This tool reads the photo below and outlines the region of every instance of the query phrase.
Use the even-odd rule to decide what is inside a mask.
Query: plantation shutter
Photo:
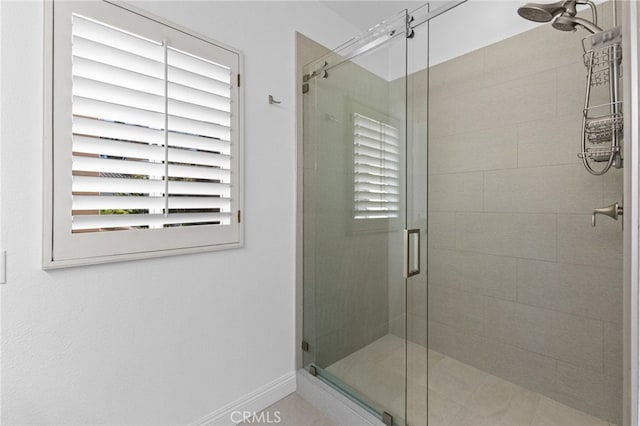
[[[239,83],[243,55],[237,50],[120,2],[55,0],[44,4],[47,41],[44,60],[48,82],[45,86],[44,238],[43,267],[52,268],[236,248],[243,245],[242,204],[242,90]]]
[[[231,188],[233,176],[231,169],[231,71],[228,67],[180,50],[161,40],[151,40],[74,13],[72,20],[72,223],[72,232],[85,232],[207,225],[229,225],[231,215]]]
[[[385,123],[354,112],[353,116],[354,134],[354,219],[396,218],[399,214],[399,134],[398,129]]]

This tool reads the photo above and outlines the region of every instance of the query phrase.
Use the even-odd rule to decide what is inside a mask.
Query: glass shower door
[[[425,273],[406,279],[426,263],[420,257],[420,240],[426,227],[426,196],[414,197],[418,180],[425,181],[421,186],[426,192],[426,176],[412,176],[416,161],[421,161],[426,171],[426,145],[421,154],[408,138],[415,136],[408,119],[413,107],[407,100],[408,86],[418,81],[407,79],[407,14],[403,13],[374,27],[370,31],[304,68],[304,182],[303,195],[304,307],[303,344],[305,368],[361,404],[388,424],[406,424],[409,398],[415,400],[414,390],[408,388],[407,369],[420,363],[425,366],[424,381],[426,385],[426,349],[420,354],[407,339],[407,332],[424,335],[422,345],[426,340],[426,312],[419,318],[407,315],[407,288],[414,294],[412,283]],[[407,233],[408,227],[423,229]],[[425,419],[410,424],[427,424]],[[426,388],[423,403],[426,414]]]

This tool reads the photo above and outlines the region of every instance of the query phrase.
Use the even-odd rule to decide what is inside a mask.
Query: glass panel
[[[427,179],[427,107],[428,71],[427,67],[428,23],[415,28],[413,38],[408,42],[407,115],[407,150],[408,154],[407,171],[407,217],[408,227],[419,230],[420,274],[410,277],[407,282],[407,422],[413,426],[425,426],[427,422],[427,295]],[[416,20],[426,12],[426,7],[414,12]]]
[[[375,27],[368,33],[349,42],[342,48],[306,67],[305,74],[311,75],[304,101],[304,339],[310,345],[304,359],[305,367],[313,365],[322,379],[332,384],[379,416],[386,411],[393,416],[395,424],[405,424],[406,378],[406,288],[403,276],[403,232],[406,226],[406,160],[406,60],[405,13]]]

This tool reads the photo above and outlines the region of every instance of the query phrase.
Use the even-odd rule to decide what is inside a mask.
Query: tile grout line
[[[516,274],[515,279],[515,298],[516,302],[520,303],[519,293],[520,279],[520,274],[519,276],[520,270],[520,258],[516,258],[515,263],[515,270]]]
[[[605,324],[604,320],[601,321],[602,331],[602,374],[606,376],[606,358],[605,360],[606,354],[605,333]]]

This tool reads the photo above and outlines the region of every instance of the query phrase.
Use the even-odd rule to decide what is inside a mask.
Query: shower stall
[[[610,2],[564,1],[548,4],[469,0],[402,11],[332,51],[315,44],[316,59],[305,64],[300,81],[303,128],[299,164],[301,215],[299,259],[302,285],[301,365],[309,374],[387,425],[623,425],[623,247],[622,210],[624,145],[621,30],[617,25],[615,6]]]

